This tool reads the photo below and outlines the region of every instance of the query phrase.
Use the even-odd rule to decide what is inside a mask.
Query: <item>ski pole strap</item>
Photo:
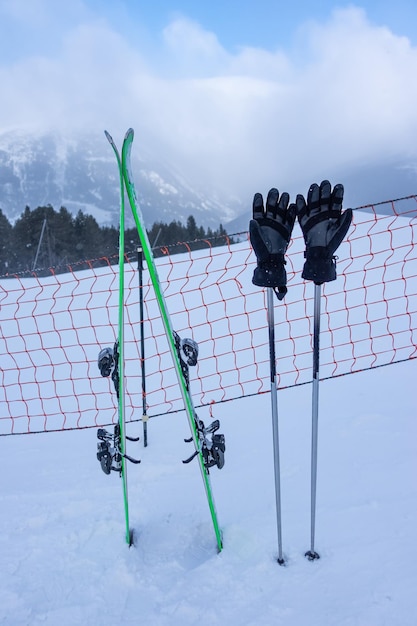
[[[287,292],[288,291],[286,286],[281,286],[279,287],[274,287],[272,288],[278,300],[281,301],[285,296]]]

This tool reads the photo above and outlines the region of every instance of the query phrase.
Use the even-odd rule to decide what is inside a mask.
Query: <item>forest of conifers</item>
[[[43,268],[56,268],[86,260],[110,257],[117,263],[119,239],[119,229],[113,226],[100,226],[95,218],[80,211],[75,217],[63,206],[57,211],[50,205],[32,210],[28,206],[12,226],[0,208],[0,276],[8,275]],[[156,221],[148,232],[150,243],[156,246],[154,252],[157,257],[162,246],[170,246],[179,242],[193,242],[191,248],[199,248],[199,240],[210,239],[211,245],[224,245],[226,233],[222,225],[215,231],[198,227],[193,216],[189,216],[186,226],[175,220],[169,224]],[[125,252],[134,252],[139,244],[136,227],[125,230]],[[184,247],[178,247],[178,252],[184,251]]]

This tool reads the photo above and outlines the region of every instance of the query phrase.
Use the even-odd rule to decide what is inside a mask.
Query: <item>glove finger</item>
[[[296,213],[301,226],[301,224],[302,224],[307,212],[307,206],[306,201],[303,195],[297,193],[295,207],[296,205]]]
[[[330,206],[327,207],[329,213],[328,224],[329,236],[333,233],[337,233],[341,223],[342,203],[343,203],[344,187],[340,184],[335,185],[331,194]]]
[[[289,202],[289,195],[287,192],[283,192],[279,200],[278,206],[278,210],[277,212],[279,216],[281,216],[282,221],[285,222],[286,220],[286,213]]]
[[[333,189],[333,191],[331,195],[331,199],[332,209],[341,212],[342,208],[343,199],[344,193],[344,188],[342,184],[336,184]]]
[[[253,203],[253,219],[262,219],[264,215],[264,211],[263,198],[262,194],[258,193],[257,192],[254,196]]]
[[[288,223],[288,206],[290,197],[287,192],[283,192],[279,200],[276,218],[276,223],[282,225],[285,229],[285,238],[287,242],[288,242],[291,235],[292,225]]]
[[[270,219],[275,219],[277,214],[278,202],[279,196],[279,192],[276,188],[272,188],[268,193],[266,204],[266,217]]]
[[[347,209],[341,216],[340,220],[338,221],[337,226],[335,233],[332,237],[328,245],[329,250],[333,254],[337,249],[342,242],[346,235],[349,229],[352,219],[353,214],[352,209]],[[331,229],[334,230],[334,228]]]
[[[287,243],[290,241],[291,235],[295,219],[295,205],[291,205],[294,209],[290,211],[288,206],[290,197],[287,192],[283,192],[280,198],[278,205],[277,213],[275,222],[276,228],[281,234],[284,238]]]
[[[320,206],[319,211],[328,211],[332,196],[331,183],[327,180],[323,180],[320,185]]]
[[[269,256],[269,252],[262,235],[261,229],[257,221],[253,219],[254,220],[250,220],[249,227],[250,240],[253,248],[257,257],[258,261],[262,262],[266,260]]]
[[[307,196],[307,206],[306,211],[308,217],[311,214],[316,214],[320,209],[320,188],[317,184],[313,183],[310,187]]]
[[[295,203],[291,203],[288,207],[286,215],[286,221],[289,232],[291,233],[295,222],[297,211],[297,207]],[[303,201],[305,200],[304,199],[301,195]]]

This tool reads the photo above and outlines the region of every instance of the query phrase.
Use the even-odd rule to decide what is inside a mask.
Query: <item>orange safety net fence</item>
[[[118,269],[117,255],[70,266],[60,274],[53,268],[0,278],[0,435],[54,431],[108,425],[117,421],[117,401],[111,378],[101,378],[96,361],[101,348],[113,345],[117,335],[118,303]],[[348,236],[337,251],[338,280],[323,285],[320,345],[320,378],[331,378],[417,357],[417,195],[409,197],[356,209]],[[196,407],[206,407],[250,395],[270,392],[266,292],[251,283],[256,260],[246,232],[226,238],[222,247],[212,247],[210,240],[199,242],[199,250],[191,251],[191,244],[182,244],[180,253],[173,247],[158,249],[157,265],[173,327],[182,337],[191,337],[199,344],[199,364],[191,370],[191,389]],[[300,228],[296,223],[287,256],[288,292],[283,302],[276,301],[275,310],[278,389],[308,383],[312,378],[313,284],[302,280],[304,243]],[[146,414],[151,417],[184,409],[149,274],[144,266],[142,292],[144,304],[144,345],[146,381]],[[125,361],[127,422],[139,420],[143,416],[138,265],[136,254],[128,254],[125,266]]]

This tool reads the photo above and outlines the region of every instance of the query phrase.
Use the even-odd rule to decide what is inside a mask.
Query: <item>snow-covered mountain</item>
[[[31,209],[51,204],[57,211],[62,205],[75,214],[80,210],[95,217],[100,225],[118,223],[119,205],[119,182],[116,162],[111,148],[101,132],[71,138],[53,132],[40,134],[11,131],[0,135],[0,207],[9,220],[14,221],[28,205]],[[211,191],[193,188],[173,166],[144,153],[142,147],[132,152],[132,162],[138,194],[146,223],[150,226],[156,221],[170,222],[174,220],[185,223],[190,215],[194,216],[198,225],[215,228],[231,220],[242,210],[237,201],[221,198]]]
[[[49,204],[58,210],[62,205],[75,214],[80,210],[95,217],[100,225],[117,224],[119,211],[119,183],[116,163],[112,150],[101,131],[80,136],[51,133],[30,133],[23,131],[0,132],[0,209],[13,222],[28,206],[32,209]],[[186,173],[177,171],[174,165],[148,152],[138,143],[132,152],[132,162],[138,195],[147,227],[157,221],[169,222],[177,220],[185,224],[190,215],[194,216],[198,225],[217,229],[220,223],[231,234],[247,230],[251,212],[252,193],[243,198],[227,197],[217,190],[197,188],[186,180]],[[322,174],[333,182],[342,182],[345,186],[345,207],[352,207],[389,200],[417,193],[417,165],[404,159],[376,164],[357,163],[337,174],[331,171]],[[298,193],[306,193],[311,180],[304,180],[302,171],[297,182],[281,189],[289,192],[292,198]],[[267,189],[254,188],[253,192],[267,193]],[[285,185],[284,181],[276,180],[276,186]]]

